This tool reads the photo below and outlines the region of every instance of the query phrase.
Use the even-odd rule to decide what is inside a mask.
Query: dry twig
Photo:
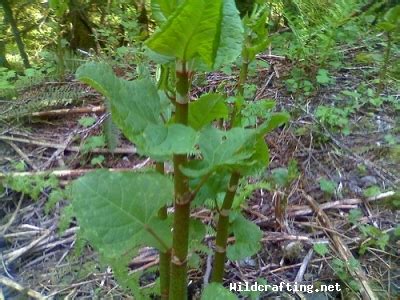
[[[82,107],[78,108],[60,109],[52,110],[48,111],[34,112],[28,115],[31,117],[50,117],[61,116],[69,114],[76,114],[97,113],[104,113],[105,111],[105,107],[103,106],[96,106],[92,107]]]
[[[64,148],[64,144],[58,144],[50,142],[42,141],[38,141],[25,138],[21,138],[3,135],[0,135],[0,140],[7,141],[12,141],[17,142],[34,145],[51,148],[59,149],[63,149],[67,151],[75,152],[79,152],[81,151],[80,147],[76,146],[71,146]],[[88,152],[92,153],[105,154],[103,153],[125,154],[136,154],[137,152],[135,148],[134,147],[130,147],[128,148],[117,148],[112,151],[102,148],[97,148],[89,150]]]
[[[360,291],[361,295],[364,300],[379,300],[375,294],[369,284],[365,272],[360,268],[355,269],[349,269],[349,271],[356,281],[357,280],[360,284],[361,288]],[[333,245],[341,258],[346,262],[348,262],[354,258],[352,254],[346,244],[342,242],[341,238],[337,235],[330,231],[326,233],[331,239],[333,241]],[[320,207],[318,203],[310,196],[303,191],[303,194],[306,199],[317,215],[317,218],[322,225],[330,229],[334,228],[333,227],[329,218],[326,214]]]
[[[2,275],[0,275],[0,284],[8,287],[18,291],[18,292],[23,293],[28,296],[32,298],[37,299],[43,300],[46,298],[39,293],[29,288],[24,287],[18,283]]]
[[[38,170],[38,168],[20,148],[15,144],[11,141],[6,142],[15,150],[28,165],[32,167],[33,170]]]
[[[324,203],[319,205],[319,209],[323,210],[327,209],[338,208],[342,208],[346,206],[365,203],[363,199],[355,198],[353,199],[349,199],[333,201]],[[311,214],[314,210],[306,206],[297,206],[295,207],[289,207],[287,213],[289,217],[308,215],[306,214]],[[389,192],[382,193],[376,196],[367,198],[366,201],[371,202],[386,199],[391,197],[396,194],[394,191],[387,191]]]
[[[307,254],[304,259],[296,276],[295,281],[295,282],[299,282],[298,283],[303,281],[303,277],[309,263],[312,257],[313,253],[313,249],[311,248]]]

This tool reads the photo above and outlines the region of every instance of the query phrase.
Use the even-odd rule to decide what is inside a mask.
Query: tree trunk
[[[146,2],[144,1],[140,1],[134,0],[133,4],[136,10],[137,16],[137,21],[140,28],[140,36],[144,39],[148,38],[149,34],[149,25],[150,21],[148,15],[148,13],[146,7]]]
[[[235,0],[237,8],[239,11],[242,18],[246,15],[251,13],[253,9],[255,2],[255,0]]]
[[[7,42],[6,31],[6,21],[4,16],[3,22],[4,23],[0,25],[0,32],[4,33],[0,36],[0,67],[7,68],[9,69],[10,67],[6,57],[6,46]]]
[[[5,41],[1,40],[0,41],[0,67],[9,68],[10,68],[10,64],[8,62],[6,58],[6,45]]]
[[[96,49],[95,37],[94,39],[92,27],[88,18],[81,3],[77,0],[69,0],[69,8],[68,21],[72,24],[72,28],[70,33],[68,39],[70,46],[73,50],[79,49],[84,50]]]
[[[12,10],[10,5],[9,4],[8,0],[0,0],[1,3],[4,10],[5,18],[6,22],[10,25],[18,48],[25,68],[30,68],[30,65],[27,53],[26,53],[24,44],[22,40],[20,32],[17,26],[16,20],[14,19]]]

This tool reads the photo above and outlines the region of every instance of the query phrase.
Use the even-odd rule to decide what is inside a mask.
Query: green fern
[[[295,46],[291,48],[290,56],[294,59],[307,61],[311,59],[316,62],[315,58],[318,57],[318,61],[322,65],[332,57],[332,50],[336,45],[338,33],[338,28],[344,24],[350,19],[352,14],[359,6],[358,2],[342,0],[333,1],[329,0],[324,0],[316,6],[315,1],[307,0],[283,0],[283,14],[294,37]]]
[[[76,103],[82,96],[82,92],[78,86],[69,84],[59,85],[52,85],[52,84],[34,88],[35,83],[29,82],[32,88],[28,88],[29,92],[21,94],[19,100],[9,101],[7,104],[0,107],[0,121],[18,120],[29,115],[34,112],[38,112],[52,109],[61,108]],[[26,89],[29,85],[26,81],[22,86],[18,86],[17,90],[21,89],[22,87]]]

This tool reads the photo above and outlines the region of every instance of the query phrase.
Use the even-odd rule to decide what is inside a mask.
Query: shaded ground
[[[257,84],[256,99],[269,98],[276,100],[279,110],[288,110],[292,116],[291,124],[266,137],[271,153],[270,169],[287,166],[293,158],[297,161],[300,174],[289,186],[272,190],[258,189],[251,193],[245,210],[248,217],[262,228],[264,235],[261,253],[244,261],[226,263],[226,282],[254,281],[262,277],[271,283],[300,281],[312,284],[342,282],[343,293],[317,294],[280,294],[281,299],[294,299],[306,296],[310,299],[350,298],[348,291],[354,284],[352,275],[334,259],[341,258],[334,236],[350,249],[353,256],[359,261],[367,278],[381,299],[396,299],[400,291],[400,245],[395,233],[399,223],[398,197],[389,197],[399,186],[400,165],[398,91],[388,85],[383,94],[391,95],[395,102],[385,103],[377,107],[366,103],[350,115],[351,134],[345,136],[338,129],[317,119],[315,113],[319,105],[338,106],[341,100],[337,96],[344,90],[355,90],[363,82],[369,85],[368,77],[377,70],[349,65],[334,73],[335,84],[320,87],[307,97],[301,97],[302,93],[288,94],[284,81],[292,65],[286,58],[264,55],[259,58],[268,62],[270,67],[259,70],[253,81]],[[51,295],[58,299],[66,296],[79,299],[129,299],[112,279],[112,270],[98,263],[96,255],[89,247],[78,245],[76,224],[69,224],[66,232],[58,234],[57,228],[62,208],[68,200],[61,201],[46,214],[49,190],[45,190],[36,201],[6,188],[1,194],[0,213],[2,220],[0,248],[3,273],[19,284],[46,295]],[[83,115],[69,112],[50,117],[29,117],[30,121],[19,124],[4,122],[0,134],[0,172],[16,172],[19,168],[15,162],[24,161],[27,171],[65,169],[74,171],[57,174],[62,186],[87,169],[93,168],[89,161],[100,154],[106,159],[100,165],[109,168],[140,168],[153,164],[148,159],[137,156],[129,142],[123,141],[118,145],[119,153],[112,154],[98,146],[83,155],[79,147],[87,137],[99,134],[107,114],[100,109],[98,113],[85,114],[95,118],[95,123],[85,128],[77,122]],[[65,107],[96,107],[102,103],[101,97],[71,79],[64,85],[79,86],[77,100]],[[228,92],[232,89],[235,77],[221,74],[209,74],[206,85],[193,89],[195,93],[223,88]],[[157,263],[157,254],[151,249],[143,249],[142,254],[131,262],[132,273],[148,270]],[[205,256],[201,271],[191,270],[191,289],[195,295],[209,266]],[[275,221],[273,202],[288,199],[287,213],[278,230]],[[329,217],[331,229],[321,222],[320,216],[309,206],[315,201]],[[323,257],[313,250],[313,244],[330,242],[330,252]],[[321,191],[319,179],[326,179],[335,187],[332,193]],[[380,229],[376,236],[362,234],[362,224]],[[204,210],[193,213],[201,220],[210,221],[210,211]],[[355,225],[348,222],[351,209],[360,209]],[[372,187],[379,188],[376,198],[364,196],[365,190]],[[382,249],[378,241],[385,233],[389,237]],[[151,276],[145,275],[144,284],[154,284]],[[360,255],[359,248],[366,244],[365,254]],[[271,173],[267,173],[256,180],[266,180]],[[261,299],[271,299],[272,294],[264,294]],[[348,61],[355,55],[350,51]],[[5,299],[16,298],[14,294]]]

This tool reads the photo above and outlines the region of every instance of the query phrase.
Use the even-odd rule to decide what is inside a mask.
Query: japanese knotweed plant
[[[187,267],[196,261],[197,253],[211,251],[201,244],[207,232],[213,232],[211,223],[209,228],[191,216],[191,208],[208,205],[211,198],[216,218],[216,240],[215,244],[212,283],[203,288],[203,299],[235,299],[234,295],[222,287],[225,257],[236,261],[250,256],[258,251],[262,234],[259,228],[240,214],[240,206],[233,203],[240,179],[262,170],[268,165],[269,157],[264,135],[287,121],[288,117],[285,113],[271,113],[264,123],[255,128],[245,128],[240,121],[240,106],[230,107],[223,95],[213,93],[203,95],[197,99],[190,99],[191,81],[195,72],[216,70],[223,64],[230,64],[243,52],[244,28],[233,0],[206,0],[164,1],[158,0],[153,2],[153,11],[161,24],[159,29],[145,42],[155,62],[162,63],[160,79],[140,78],[134,81],[127,81],[116,77],[108,65],[101,63],[89,63],[77,69],[77,77],[103,94],[109,101],[113,120],[126,137],[135,144],[140,155],[147,156],[156,161],[156,170],[149,169],[138,172],[111,172],[100,170],[83,176],[71,185],[72,207],[81,228],[81,233],[98,252],[105,263],[111,265],[115,276],[121,284],[131,289],[137,299],[143,298],[145,292],[140,287],[137,276],[128,274],[130,261],[141,247],[148,246],[158,249],[160,255],[159,272],[160,276],[159,291],[162,299],[182,300],[187,298]],[[164,163],[172,161],[173,174],[164,174]],[[235,244],[227,246],[228,235],[234,234]],[[214,125],[223,123],[230,124],[228,130]],[[167,213],[167,208],[172,204],[174,209],[172,214]],[[239,79],[239,85],[243,84],[244,79]]]

